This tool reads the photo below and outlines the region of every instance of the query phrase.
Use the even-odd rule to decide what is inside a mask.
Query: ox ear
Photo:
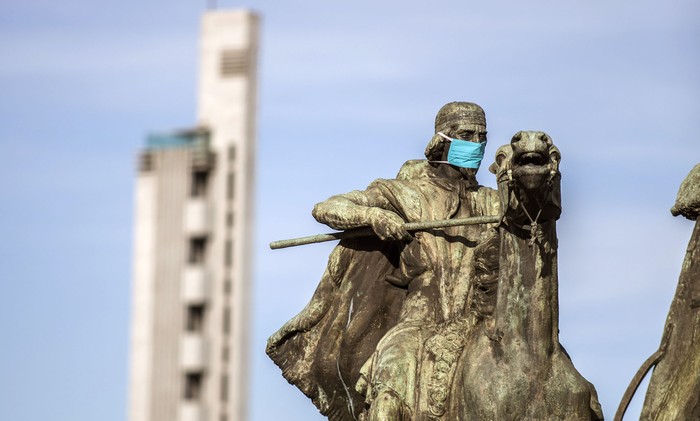
[[[507,165],[506,161],[509,155],[512,151],[510,145],[503,145],[497,149],[495,158],[495,162],[489,166],[489,171],[494,174],[498,175],[498,172],[503,169],[505,165]]]
[[[495,162],[491,164],[488,169],[490,173],[495,174],[497,174],[498,168],[498,166],[496,162]]]
[[[551,158],[557,162],[557,164],[561,162],[561,154],[559,148],[553,145],[551,145],[549,150]]]

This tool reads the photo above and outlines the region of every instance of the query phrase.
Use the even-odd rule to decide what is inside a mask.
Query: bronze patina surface
[[[496,278],[486,282],[480,281],[475,293],[486,295],[476,303],[490,302],[484,308],[482,321],[464,339],[466,345],[459,360],[448,419],[467,420],[602,420],[603,416],[595,388],[577,370],[559,342],[559,318],[556,221],[561,213],[560,175],[559,170],[560,152],[544,132],[517,132],[510,144],[500,147],[491,169],[496,175],[503,219],[487,240],[477,247],[478,278]]]
[[[334,196],[314,206],[313,217],[335,229],[371,228],[375,237],[343,239],[330,255],[327,268],[308,306],[268,339],[267,353],[282,370],[284,377],[309,397],[330,420],[519,420],[524,419],[599,420],[602,416],[593,386],[578,373],[558,341],[558,314],[555,221],[561,212],[559,182],[559,151],[543,132],[519,132],[509,144],[499,149],[492,171],[498,175],[498,191],[477,184],[475,170],[446,163],[449,147],[445,137],[473,142],[486,141],[486,122],[483,110],[476,104],[457,102],[447,104],[437,113],[434,135],[425,150],[426,160],[406,161],[395,179],[374,181],[367,189]],[[405,224],[495,216],[483,224],[423,229],[410,234]]]

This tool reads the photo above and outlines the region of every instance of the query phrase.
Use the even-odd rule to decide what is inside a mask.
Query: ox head
[[[541,222],[558,218],[561,212],[560,181],[559,165],[561,158],[560,152],[546,133],[537,131],[520,131],[513,136],[510,143],[499,148],[496,153],[495,162],[488,168],[492,173],[496,174],[501,202],[502,210],[506,219],[521,225],[531,224],[533,219]]]

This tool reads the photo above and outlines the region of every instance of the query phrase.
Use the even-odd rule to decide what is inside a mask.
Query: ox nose
[[[548,149],[550,145],[550,142],[546,134],[542,132],[519,132],[511,139],[511,144],[514,150],[525,152],[534,152],[545,153]]]

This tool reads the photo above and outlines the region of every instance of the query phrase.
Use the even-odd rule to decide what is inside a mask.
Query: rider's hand
[[[379,238],[383,240],[409,240],[413,237],[403,227],[405,222],[400,216],[393,212],[379,208],[371,208],[369,211],[369,221],[372,228]]]

